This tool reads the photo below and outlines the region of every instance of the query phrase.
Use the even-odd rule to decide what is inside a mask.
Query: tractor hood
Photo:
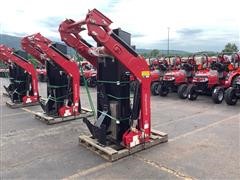
[[[185,71],[181,70],[173,70],[175,71],[168,72],[164,75],[163,80],[167,81],[171,81],[176,79],[181,80],[179,79],[184,79],[185,81],[186,75]]]
[[[95,77],[97,75],[97,71],[93,69],[91,70],[86,70],[83,72],[85,77],[88,78]],[[81,71],[80,74],[82,75]]]
[[[193,82],[204,82],[213,81],[217,81],[218,79],[218,72],[214,70],[202,70],[204,71],[200,71],[196,72],[194,77],[193,78]]]
[[[158,70],[152,70],[154,71],[150,71],[151,79],[153,81],[159,81],[160,73],[160,71]]]
[[[40,68],[36,69],[37,74],[40,75],[38,74],[42,74],[46,75],[46,73],[47,73],[45,68],[43,69],[38,69]]]
[[[160,74],[160,71],[158,70],[152,70],[154,71],[150,71],[151,76],[155,76]]]

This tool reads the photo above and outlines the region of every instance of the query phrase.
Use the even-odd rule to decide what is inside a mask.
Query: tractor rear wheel
[[[187,91],[187,84],[182,84],[178,87],[178,91],[177,91],[179,98],[184,99],[186,99],[188,94]]]
[[[159,95],[158,89],[159,83],[160,82],[153,82],[151,85],[151,92],[153,96]]]
[[[225,93],[225,102],[229,105],[236,105],[237,101],[238,101],[238,97],[236,95],[236,89],[235,89],[232,87],[231,87],[227,89]]]
[[[158,91],[159,95],[163,97],[168,95],[169,91],[168,87],[161,84],[159,84],[158,89]]]
[[[218,86],[214,88],[212,94],[212,99],[215,104],[219,104],[222,103],[222,102],[224,98],[224,88],[223,88],[219,86]]]
[[[231,85],[233,87],[235,87],[237,83],[238,79],[240,76],[238,75],[236,75],[233,79]]]
[[[194,84],[190,84],[187,88],[187,97],[188,99],[193,101],[197,99],[198,95],[197,91],[196,90],[196,86]]]

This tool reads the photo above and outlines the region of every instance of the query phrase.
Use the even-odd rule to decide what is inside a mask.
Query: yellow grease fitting
[[[141,73],[142,77],[144,77],[149,78],[150,76],[150,71],[142,71]]]

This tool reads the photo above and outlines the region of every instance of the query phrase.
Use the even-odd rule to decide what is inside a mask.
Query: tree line
[[[143,57],[148,58],[155,58],[165,56],[173,56],[177,55],[182,56],[189,56],[193,54],[204,54],[204,53],[209,55],[210,56],[215,56],[220,53],[233,54],[231,53],[239,52],[239,50],[236,44],[234,43],[227,43],[222,51],[220,52],[205,51],[193,53],[183,53],[179,54],[173,51],[173,53],[170,49],[169,54],[165,53],[161,53],[161,51],[157,49],[154,49],[149,52],[140,53]]]

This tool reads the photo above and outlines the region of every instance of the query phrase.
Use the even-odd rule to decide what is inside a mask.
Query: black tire
[[[158,89],[159,83],[160,82],[153,82],[151,85],[151,92],[153,96],[159,95]]]
[[[158,92],[160,96],[164,97],[168,95],[169,91],[168,87],[165,86],[161,84],[159,84],[158,88]]]
[[[196,100],[198,96],[198,94],[196,90],[196,86],[192,84],[190,84],[187,88],[187,98],[192,101]]]
[[[186,99],[188,95],[187,90],[188,87],[187,84],[181,84],[178,88],[178,89],[177,93],[180,99]]]
[[[236,105],[237,101],[238,101],[238,97],[236,95],[236,89],[232,87],[228,88],[225,92],[225,102],[229,105]]]
[[[212,94],[212,99],[215,104],[219,104],[222,103],[222,102],[224,98],[224,88],[223,88],[219,86],[218,86],[214,88]]]
[[[237,74],[233,79],[231,85],[233,87],[235,87],[237,83],[238,79],[239,78],[240,78],[239,74],[238,76]]]

